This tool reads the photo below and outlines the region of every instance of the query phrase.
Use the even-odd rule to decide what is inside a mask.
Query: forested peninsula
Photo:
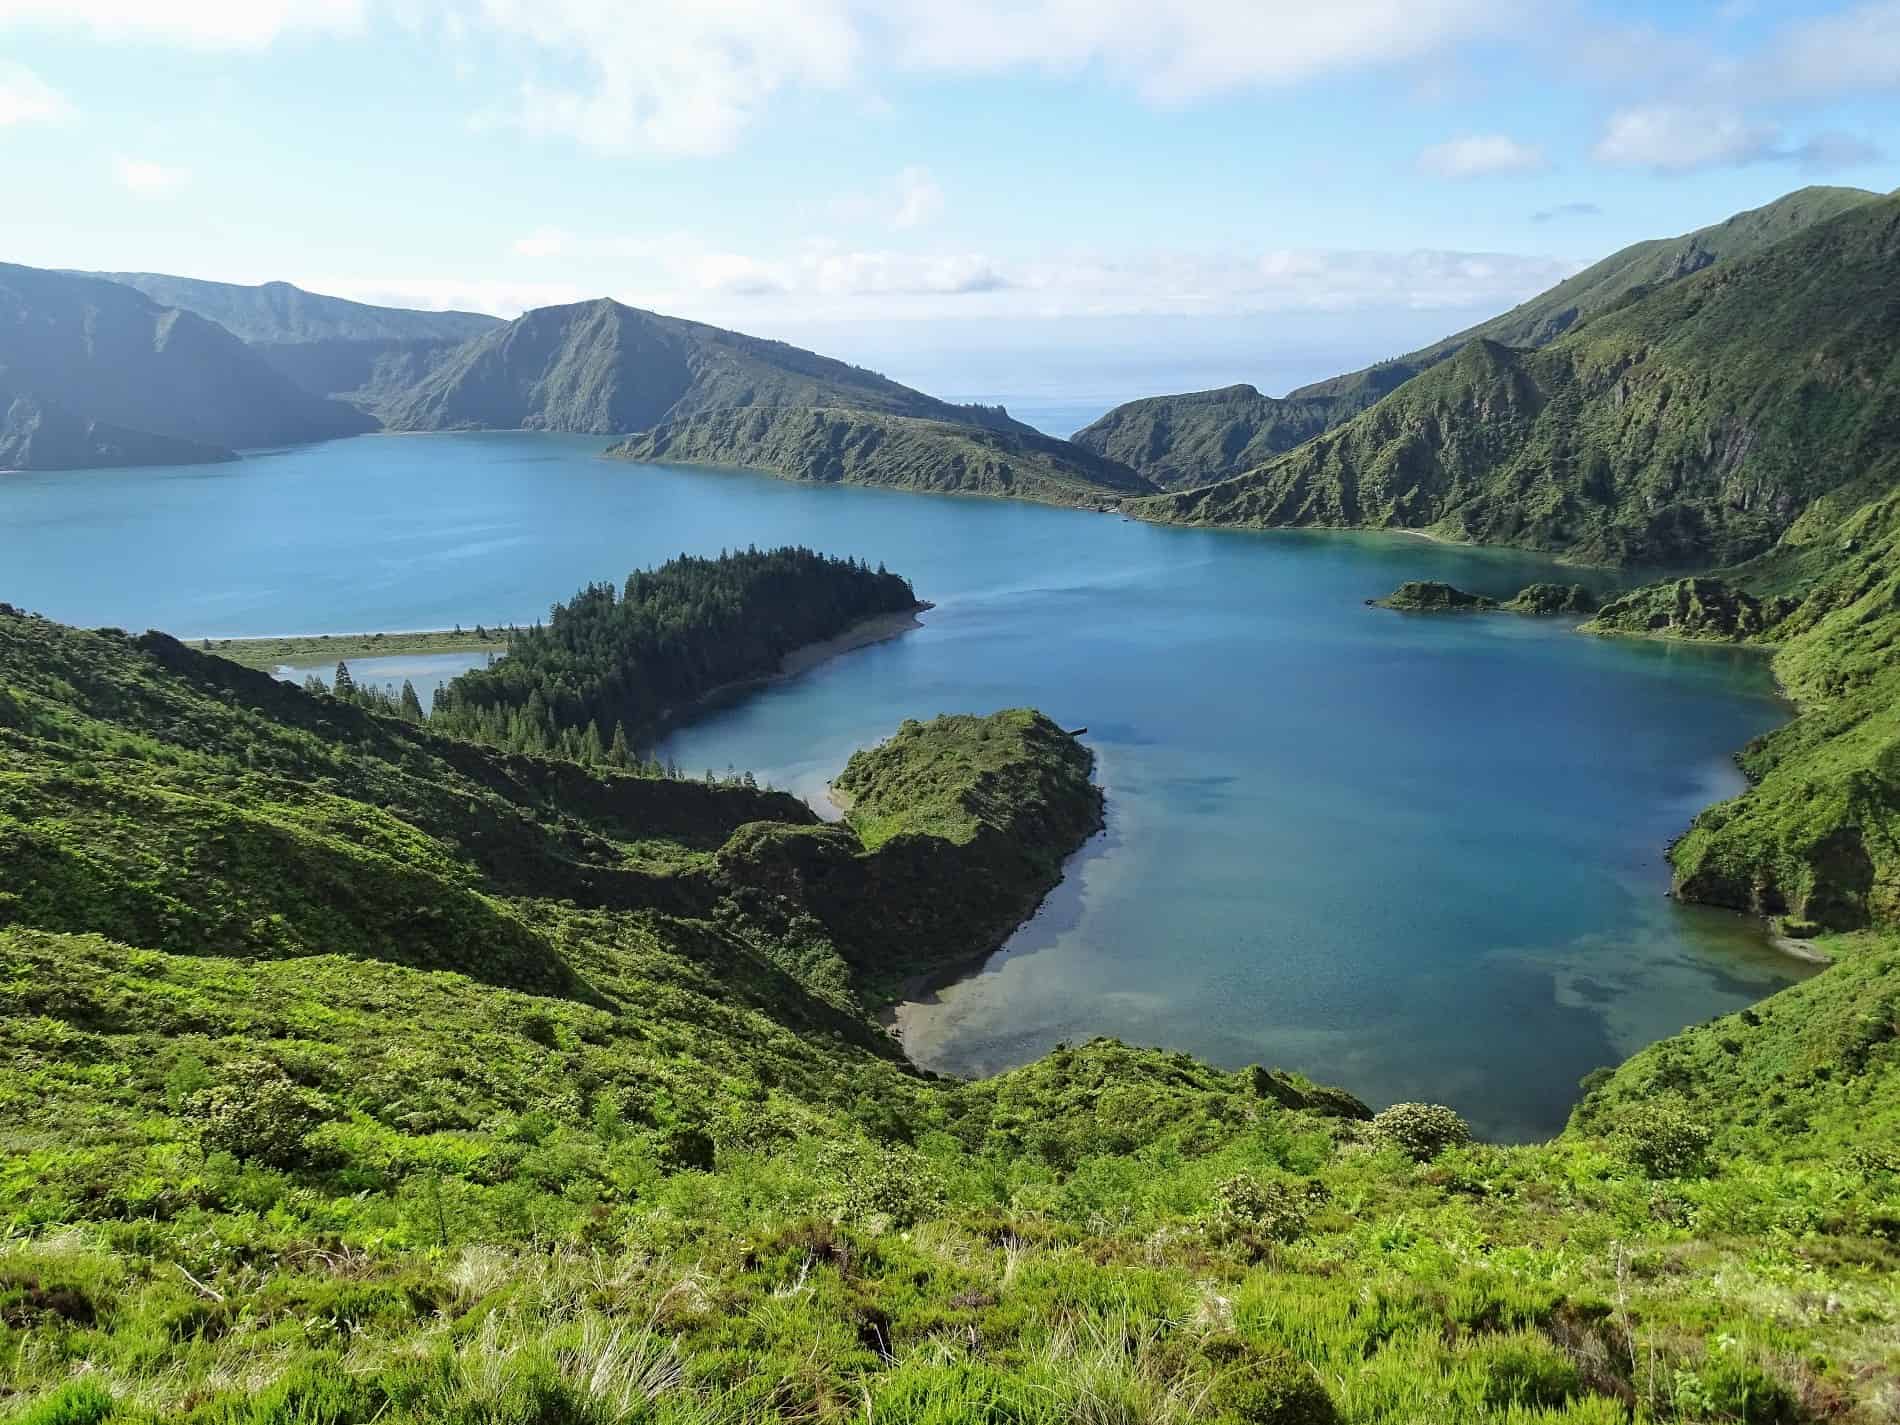
[[[610,753],[624,766],[629,748],[645,747],[667,720],[714,690],[775,675],[792,650],[837,636],[866,619],[912,612],[921,606],[908,581],[883,569],[790,547],[768,551],[748,550],[711,559],[682,556],[654,570],[633,572],[622,588],[597,583],[552,609],[548,622],[511,633],[507,658],[459,676],[437,696],[432,723],[443,731],[515,751],[559,753],[593,763]]]

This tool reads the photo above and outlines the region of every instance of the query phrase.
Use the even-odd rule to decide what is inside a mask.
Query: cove
[[[1180,1049],[1225,1065],[1284,1064],[1379,1102],[1415,1098],[1454,1103],[1490,1136],[1536,1138],[1560,1127],[1581,1075],[1669,1032],[1756,999],[1805,972],[1771,950],[1752,921],[1670,903],[1662,849],[1702,805],[1740,789],[1731,753],[1786,717],[1760,656],[1742,651],[1589,640],[1562,622],[1499,616],[1401,616],[1362,605],[1407,578],[1439,579],[1500,597],[1536,578],[1595,578],[1532,556],[1381,535],[1249,534],[1146,527],[1117,517],[973,499],[801,486],[745,473],[630,466],[596,459],[600,438],[487,434],[361,437],[212,467],[0,476],[0,597],[69,622],[212,636],[417,629],[530,620],[581,585],[687,552],[791,542],[888,563],[936,605],[919,629],[749,695],[679,731],[659,750],[690,769],[740,767],[816,800],[852,749],[886,736],[903,718],[1029,704],[1089,733],[1111,818],[1037,917],[982,969],[900,1008],[896,1020],[917,1062],[946,1072],[990,1072],[1097,1033]]]

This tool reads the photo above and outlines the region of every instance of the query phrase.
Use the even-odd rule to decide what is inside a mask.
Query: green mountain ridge
[[[1476,339],[1522,348],[1542,347],[1590,317],[1723,261],[1761,251],[1813,225],[1878,200],[1880,195],[1858,189],[1811,187],[1677,238],[1646,241],[1622,249],[1520,306],[1403,357],[1295,389],[1282,398],[1266,397],[1250,386],[1145,399],[1120,406],[1075,435],[1076,442],[1128,464],[1167,489],[1187,489],[1236,475],[1347,421]]]
[[[608,457],[641,462],[690,463],[758,469],[792,480],[875,486],[929,492],[995,495],[1047,503],[1103,507],[1126,497],[1152,494],[1156,487],[1126,467],[1067,442],[1026,429],[997,430],[975,425],[854,410],[750,406],[707,411],[664,423],[608,449]]]
[[[312,292],[282,281],[245,285],[143,272],[96,272],[79,274],[119,283],[140,291],[160,305],[188,311],[217,323],[246,343],[256,345],[291,345],[333,341],[373,342],[426,340],[458,343],[504,324],[500,318],[466,311],[432,311],[382,307]]]
[[[1196,524],[1413,528],[1463,540],[1515,544],[1600,563],[1710,565],[1733,563],[1768,550],[1810,506],[1851,507],[1900,476],[1894,332],[1900,327],[1900,200],[1866,202],[1763,252],[1729,261],[1630,301],[1534,352],[1476,340],[1359,416],[1245,475],[1200,489],[1129,504],[1143,518]]]
[[[412,389],[382,403],[381,416],[393,430],[540,429],[623,435],[722,407],[826,405],[1027,432],[1002,411],[946,404],[869,371],[781,343],[627,307],[608,298],[570,305],[537,309],[458,348]]]
[[[222,449],[323,439],[372,429],[375,421],[343,403],[323,400],[297,388],[222,327],[193,314],[161,306],[127,286],[94,278],[0,264],[0,387],[69,412],[71,418],[121,430],[111,440],[174,461],[177,447],[142,439],[149,436]],[[66,441],[62,460],[76,448]]]
[[[133,287],[162,304],[195,313],[222,326],[247,343],[267,364],[308,393],[341,399],[374,414],[385,401],[419,383],[462,343],[504,324],[501,319],[473,312],[417,310],[381,307],[311,292],[281,281],[249,286],[151,273],[97,273],[92,275]]]

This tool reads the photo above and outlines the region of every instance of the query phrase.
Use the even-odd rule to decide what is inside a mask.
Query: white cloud
[[[1849,94],[1900,89],[1900,0],[1874,0],[1836,14],[1800,21],[1778,36],[1751,70],[1751,82],[1784,97],[1827,98]]]
[[[1459,137],[1426,148],[1418,154],[1416,164],[1421,171],[1452,179],[1465,179],[1486,176],[1538,172],[1546,166],[1544,155],[1538,147],[1521,143],[1503,134],[1478,134]]]
[[[897,182],[899,196],[897,209],[891,220],[891,226],[899,230],[913,228],[932,222],[943,211],[944,193],[925,168],[913,166],[900,171]]]
[[[604,152],[654,151],[682,155],[714,154],[730,148],[768,100],[789,86],[840,89],[851,79],[859,58],[860,34],[843,0],[724,0],[716,4],[650,0],[487,0],[463,14],[467,29],[531,51],[545,70],[529,74],[512,106],[487,116],[491,122],[512,122],[532,133],[565,136]]]
[[[1779,126],[1749,121],[1740,111],[1729,108],[1658,105],[1623,110],[1613,116],[1592,154],[1601,162],[1617,166],[1646,167],[1660,174],[1678,174],[1709,167],[1771,162],[1791,163],[1816,174],[1873,162],[1885,157],[1881,148],[1864,138],[1835,130],[1821,131],[1798,143],[1786,142]]]
[[[570,240],[568,235],[558,228],[542,227],[527,236],[516,240],[512,245],[512,249],[516,254],[532,258],[544,258],[560,256],[568,249]]]
[[[924,70],[997,71],[1026,65],[1068,71],[1097,65],[1156,101],[1177,102],[1244,87],[1289,85],[1353,69],[1418,61],[1438,55],[1460,41],[1528,28],[1537,21],[1520,7],[1497,0],[1334,0],[1320,7],[1307,0],[1203,0],[1196,4],[1157,4],[1150,0],[971,0],[954,6],[918,0],[877,5],[901,63]]]
[[[1819,132],[1805,142],[1787,151],[1784,156],[1811,172],[1824,172],[1882,161],[1886,156],[1883,149],[1864,138],[1838,131]]]
[[[162,198],[174,194],[190,179],[188,170],[147,160],[120,156],[114,160],[114,173],[119,185],[137,196],[145,198]]]
[[[201,48],[258,48],[294,31],[353,31],[363,24],[369,0],[0,0],[0,24],[29,23],[52,27],[82,27],[105,39],[170,42]]]
[[[1319,9],[1304,0],[1203,0],[1193,5],[1158,5],[1146,0],[975,0],[953,7],[936,0],[430,0],[0,0],[0,22],[83,28],[104,38],[252,49],[296,33],[351,32],[382,14],[440,35],[461,61],[484,49],[514,77],[510,93],[478,117],[485,123],[569,138],[602,152],[701,155],[728,150],[772,101],[787,91],[855,89],[868,103],[880,73],[893,69],[954,74],[1093,68],[1153,101],[1175,103],[1238,88],[1288,85],[1362,68],[1415,63],[1440,56],[1460,41],[1527,29],[1525,13],[1507,0],[1334,0]]]
[[[16,124],[54,122],[66,117],[72,110],[64,97],[22,66],[0,61],[0,129]]]
[[[529,307],[609,295],[632,305],[751,330],[776,323],[821,320],[1198,315],[1230,316],[1274,312],[1508,307],[1572,274],[1576,265],[1543,257],[1425,250],[1407,252],[1276,249],[1214,253],[1164,250],[1129,254],[1080,247],[1025,259],[977,251],[910,251],[816,240],[774,251],[734,252],[689,231],[635,239],[561,234],[561,282],[458,281],[445,278],[307,281],[299,285],[393,306],[468,307],[510,317]]]
[[[601,295],[570,283],[513,282],[504,280],[446,278],[430,276],[362,277],[317,275],[296,277],[295,284],[308,290],[375,305],[438,311],[455,310],[480,312],[511,318],[536,307],[570,304]]]
[[[1645,167],[1660,173],[1681,173],[1705,167],[1755,162],[1775,156],[1780,135],[1775,126],[1750,122],[1739,111],[1726,108],[1659,104],[1624,109],[1613,114],[1592,155],[1600,162],[1614,166]]]

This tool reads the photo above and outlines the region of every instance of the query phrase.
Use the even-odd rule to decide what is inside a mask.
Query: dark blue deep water
[[[995,1070],[1098,1033],[1186,1050],[1226,1065],[1285,1064],[1382,1102],[1409,1097],[1454,1103],[1492,1135],[1539,1137],[1560,1127],[1581,1076],[1689,1023],[1755,1000],[1798,974],[1745,919],[1668,902],[1663,848],[1700,806],[1740,789],[1730,754],[1785,717],[1760,658],[1743,652],[1592,640],[1562,622],[1504,616],[1402,616],[1362,604],[1410,577],[1503,594],[1536,577],[1592,578],[1541,559],[1390,535],[1248,534],[1152,528],[1115,517],[991,501],[788,484],[761,476],[598,461],[599,439],[486,434],[364,437],[209,468],[0,476],[0,598],[70,622],[217,636],[414,629],[530,620],[581,585],[687,552],[790,541],[889,563],[937,605],[919,629],[743,699],[675,735],[662,750],[692,769],[742,767],[816,800],[852,749],[888,734],[902,718],[1030,704],[1090,733],[1111,820],[1040,914],[988,966],[899,1011],[905,1041],[922,1064],[963,1073]]]

